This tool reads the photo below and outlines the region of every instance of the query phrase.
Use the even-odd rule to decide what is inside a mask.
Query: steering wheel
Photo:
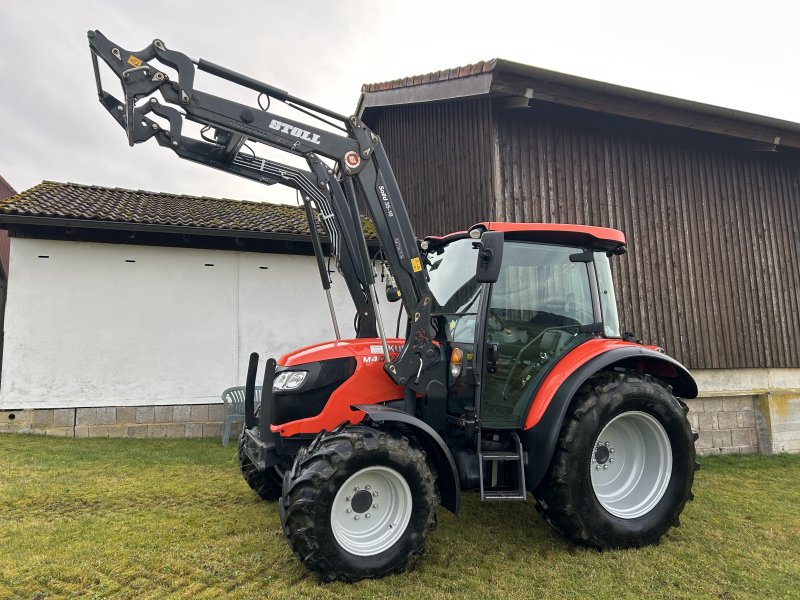
[[[506,329],[506,324],[504,320],[500,318],[492,308],[489,308],[489,314],[488,321],[487,325],[492,329],[499,331]],[[496,322],[500,326],[496,327],[491,324],[493,318]]]

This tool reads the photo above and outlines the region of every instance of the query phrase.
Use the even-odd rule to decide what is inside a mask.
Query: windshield
[[[474,327],[480,299],[481,285],[475,281],[475,275],[477,260],[477,249],[472,247],[473,239],[459,239],[428,254],[427,274],[429,281],[429,287],[433,296],[432,314],[446,316],[448,340],[460,342],[474,342]]]

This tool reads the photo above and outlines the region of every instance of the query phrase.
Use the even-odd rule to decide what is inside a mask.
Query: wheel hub
[[[351,506],[354,513],[364,513],[371,507],[373,496],[368,490],[360,490],[352,497]]]
[[[598,466],[603,465],[610,460],[610,455],[614,449],[609,447],[604,444],[598,444],[595,451],[593,461]],[[613,459],[610,461],[613,462]]]

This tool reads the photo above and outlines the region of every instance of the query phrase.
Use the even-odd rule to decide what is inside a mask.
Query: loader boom
[[[297,190],[305,204],[322,283],[330,302],[329,281],[320,240],[315,233],[312,208],[316,208],[355,306],[357,337],[381,337],[385,362],[384,369],[395,382],[423,395],[432,383],[443,379],[443,360],[436,344],[430,316],[432,301],[418,247],[402,196],[380,138],[355,116],[347,117],[293,96],[287,92],[202,59],[196,61],[156,40],[142,50],[131,52],[110,41],[98,31],[88,32],[100,103],[126,131],[130,146],[154,138],[158,144],[174,151],[179,157],[268,185],[281,184]],[[374,223],[383,258],[392,274],[409,323],[405,345],[396,359],[391,361],[378,306],[374,272],[357,206],[360,197]],[[258,109],[201,91],[194,86],[196,68],[259,93]],[[278,115],[260,107],[262,94],[328,124],[326,129]],[[308,171],[258,156],[252,147],[258,143],[305,158]],[[117,75],[123,87],[122,101],[102,88],[98,57]],[[200,139],[185,134],[185,119],[204,126]],[[161,63],[177,72],[177,81],[156,65]],[[214,137],[202,134],[212,128]],[[322,159],[334,162],[333,168]]]

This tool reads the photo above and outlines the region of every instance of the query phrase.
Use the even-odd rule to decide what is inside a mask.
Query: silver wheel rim
[[[619,518],[632,519],[645,515],[655,507],[664,495],[670,481],[673,457],[670,442],[664,427],[652,416],[644,412],[633,411],[620,414],[605,426],[595,441],[590,462],[592,486],[597,499],[606,511]]]
[[[334,499],[330,518],[333,535],[341,547],[352,554],[360,556],[371,556],[387,550],[396,543],[406,530],[410,520],[412,508],[412,498],[410,489],[404,477],[393,469],[381,466],[373,466],[361,470],[352,475],[339,489]]]

